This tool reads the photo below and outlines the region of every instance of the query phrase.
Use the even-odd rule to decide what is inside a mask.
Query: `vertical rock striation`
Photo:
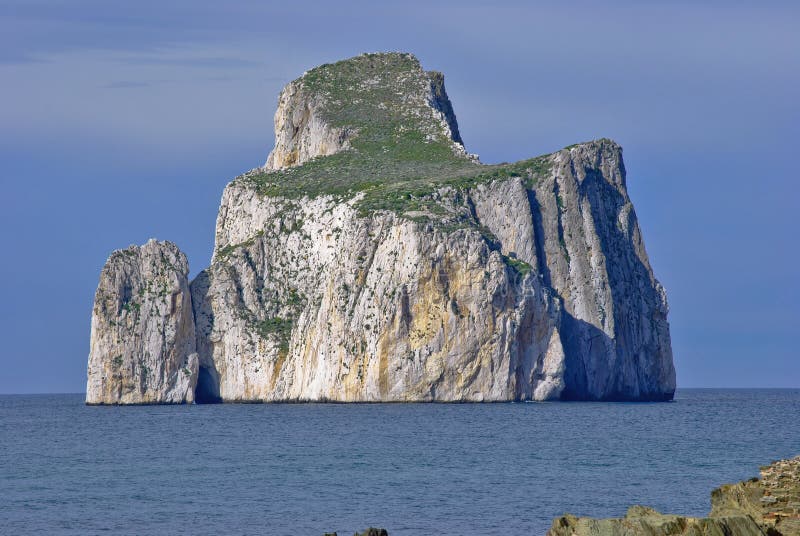
[[[112,253],[102,270],[93,308],[86,402],[93,404],[193,403],[198,370],[198,358],[195,348],[195,334],[191,300],[187,279],[188,263],[184,254],[173,243],[151,240],[142,246],[133,246]]]
[[[577,145],[552,155],[553,171],[539,182],[532,192],[532,202],[538,209],[534,219],[541,228],[540,249],[544,254],[538,268],[545,280],[563,300],[562,332],[566,356],[565,388],[563,399],[643,400],[671,400],[675,385],[675,378],[667,317],[668,308],[664,289],[653,275],[633,207],[626,190],[626,179],[621,147],[608,139]]]

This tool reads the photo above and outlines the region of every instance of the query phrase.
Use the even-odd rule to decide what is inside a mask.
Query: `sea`
[[[263,535],[320,536],[329,531],[348,536],[371,526],[386,528],[391,536],[442,535],[544,535],[554,518],[567,512],[598,517],[622,516],[631,504],[644,504],[665,512],[701,516],[708,513],[712,488],[758,475],[759,465],[800,454],[800,390],[680,389],[673,402],[659,403],[330,404],[247,404],[111,407],[85,407],[82,394],[0,396],[0,534]]]

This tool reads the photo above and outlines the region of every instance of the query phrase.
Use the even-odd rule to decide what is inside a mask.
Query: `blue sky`
[[[474,2],[281,2],[140,2],[1,0],[0,5],[0,178],[2,182],[0,299],[0,393],[83,392],[92,300],[102,264],[112,250],[155,237],[174,241],[188,254],[193,275],[209,263],[217,206],[225,183],[238,174],[263,163],[273,142],[272,117],[280,88],[308,68],[368,51],[401,50],[416,53],[426,68],[443,71],[467,148],[489,163],[522,159],[597,137],[612,137],[624,146],[629,186],[656,274],[667,289],[679,387],[800,387],[800,254],[797,158],[800,135],[800,5],[795,2]]]

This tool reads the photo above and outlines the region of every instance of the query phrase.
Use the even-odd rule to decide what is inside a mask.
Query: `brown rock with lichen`
[[[731,512],[745,512],[759,522],[767,530],[773,529],[784,535],[800,535],[800,456],[791,459],[778,461],[760,468],[760,477],[734,484],[724,485],[712,492],[712,505],[711,516],[726,515]]]
[[[556,519],[548,532],[548,536],[632,536],[656,534],[662,536],[684,535],[733,536],[800,536],[800,456],[791,459],[778,461],[761,468],[761,477],[738,483],[725,485],[711,492],[712,509],[708,518],[694,518],[660,513],[650,508],[637,506],[631,507],[624,518],[606,519],[580,518],[568,514]]]

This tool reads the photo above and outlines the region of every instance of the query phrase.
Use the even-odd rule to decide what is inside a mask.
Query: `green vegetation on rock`
[[[315,158],[299,166],[280,170],[255,170],[238,178],[254,186],[262,195],[294,198],[330,195],[346,199],[362,193],[357,207],[363,215],[385,209],[400,214],[412,211],[437,212],[428,196],[444,186],[463,189],[502,178],[519,176],[530,186],[551,170],[552,157],[543,156],[511,164],[483,165],[467,154],[449,136],[439,117],[424,96],[441,89],[441,74],[423,72],[418,61],[412,54],[368,54],[313,69],[298,80],[301,90],[320,103],[319,113],[327,124],[350,132],[350,148],[336,154]]]
[[[260,336],[265,339],[269,339],[276,336],[279,344],[279,352],[285,354],[288,350],[289,342],[291,335],[293,323],[293,319],[286,319],[278,317],[274,317],[259,322],[255,325]]]
[[[504,255],[503,259],[506,263],[510,267],[521,276],[525,276],[529,274],[532,270],[531,265],[526,262],[513,257]]]
[[[252,237],[245,241],[240,243],[234,244],[230,244],[220,249],[216,254],[217,258],[224,258],[228,256],[239,248],[252,246],[255,243],[256,239],[261,237],[265,234],[263,230],[259,230]]]

